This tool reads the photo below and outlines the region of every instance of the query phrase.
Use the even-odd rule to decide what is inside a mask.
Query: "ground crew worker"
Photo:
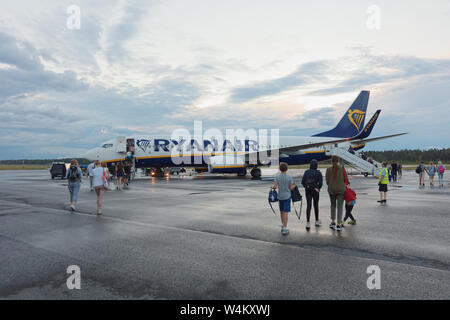
[[[389,173],[387,167],[387,163],[383,161],[382,165],[382,169],[379,174],[379,185],[380,199],[378,202],[382,204],[386,204],[387,202],[387,198],[386,200],[388,190],[389,178]]]

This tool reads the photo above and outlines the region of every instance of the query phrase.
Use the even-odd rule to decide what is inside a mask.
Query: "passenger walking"
[[[124,167],[124,186],[128,187],[129,183],[129,181],[131,173],[131,166],[130,162],[126,161]]]
[[[379,183],[378,181],[380,195],[380,199],[378,202],[382,204],[386,204],[387,202],[387,196],[389,181],[389,173],[387,167],[387,163],[383,161],[382,165],[382,169],[379,174]]]
[[[288,166],[286,163],[280,163],[279,168],[281,173],[276,176],[274,184],[271,189],[278,189],[279,206],[282,225],[281,231],[282,235],[289,235],[289,230],[287,229],[288,219],[288,215],[291,210],[290,203],[291,205],[291,192],[295,187],[296,184],[291,176],[287,174]]]
[[[121,190],[121,188],[122,180],[125,174],[124,171],[123,164],[120,162],[119,161],[117,168],[116,175],[117,173],[117,190]]]
[[[419,186],[425,186],[424,180],[425,170],[425,166],[423,160],[416,169],[416,173],[419,174]]]
[[[102,214],[102,206],[103,202],[104,194],[106,190],[105,185],[108,177],[105,168],[103,168],[98,160],[96,160],[95,163],[96,167],[93,171],[93,186],[97,196],[97,214],[100,215]]]
[[[68,188],[70,193],[71,211],[75,211],[76,204],[78,199],[78,196],[82,180],[82,172],[77,160],[73,159],[71,162],[71,165],[69,169],[66,173],[66,177],[64,178],[68,179]]]
[[[344,227],[345,223],[346,222],[349,217],[350,219],[349,224],[354,225],[356,224],[356,220],[352,214],[352,211],[356,202],[356,193],[348,186],[350,186],[350,182],[346,173],[345,171],[344,174],[344,178],[347,188],[346,192],[344,196],[345,205],[345,209],[346,211],[345,216],[342,222],[342,227]]]
[[[397,181],[398,171],[398,166],[396,162],[395,162],[391,164],[391,173],[393,182],[396,182]]]
[[[331,207],[331,222],[329,226],[332,230],[342,231],[342,225],[341,225],[343,209],[344,197],[346,190],[346,184],[344,179],[345,169],[339,165],[339,158],[336,156],[332,156],[332,166],[326,169],[326,180],[328,187],[328,192],[330,197]],[[337,211],[337,222],[336,224],[336,209]]]
[[[310,228],[310,216],[312,207],[312,203],[314,205],[315,221],[315,226],[320,227],[321,223],[319,219],[319,202],[320,190],[323,184],[323,177],[321,172],[318,168],[318,164],[317,160],[313,159],[310,163],[310,169],[305,172],[302,179],[301,183],[305,189],[307,204],[306,214],[307,218],[306,229],[309,230]]]
[[[444,173],[446,169],[444,165],[443,165],[441,161],[439,161],[438,164],[437,170],[438,174],[439,184],[440,187],[444,187],[443,179]]]
[[[88,174],[90,181],[90,190],[93,191],[93,173],[92,171],[95,167],[95,163],[93,162],[88,165]]]
[[[400,163],[397,164],[398,168],[398,178],[401,179],[402,177],[402,164]]]
[[[432,163],[434,162],[430,162],[429,166],[427,168],[427,173],[429,177],[430,182],[430,186],[434,186],[434,178],[436,174],[436,166]]]
[[[112,163],[109,170],[110,175],[111,179],[111,180],[113,183],[116,178],[116,167],[115,163]]]

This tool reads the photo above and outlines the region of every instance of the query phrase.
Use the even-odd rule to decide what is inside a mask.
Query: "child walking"
[[[279,168],[281,173],[276,176],[274,184],[271,189],[278,189],[279,204],[282,226],[281,231],[282,235],[286,236],[289,234],[289,230],[287,229],[288,219],[288,215],[291,210],[290,202],[291,204],[291,190],[294,189],[296,184],[291,176],[287,174],[288,169],[288,165],[285,163],[280,163]]]

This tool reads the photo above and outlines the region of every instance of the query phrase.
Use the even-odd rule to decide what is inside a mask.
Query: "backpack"
[[[420,165],[416,168],[415,172],[418,174],[422,173],[422,167]]]
[[[271,208],[274,214],[276,215],[276,213],[272,206],[272,203],[277,202],[279,201],[278,196],[278,194],[276,190],[271,188],[269,192],[268,201]]]
[[[76,181],[80,179],[80,175],[76,166],[71,166],[69,170],[69,174],[68,177],[69,181]]]
[[[305,183],[306,187],[312,189],[316,188],[316,182],[314,178],[312,177],[307,177],[309,178],[305,179]]]
[[[440,165],[439,168],[439,173],[443,174],[445,171],[445,169],[443,165]]]

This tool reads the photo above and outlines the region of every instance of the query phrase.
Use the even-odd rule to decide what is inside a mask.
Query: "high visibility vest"
[[[379,180],[381,184],[389,184],[389,173],[387,168],[383,168],[379,174]],[[385,176],[384,177],[384,178],[381,177]]]

